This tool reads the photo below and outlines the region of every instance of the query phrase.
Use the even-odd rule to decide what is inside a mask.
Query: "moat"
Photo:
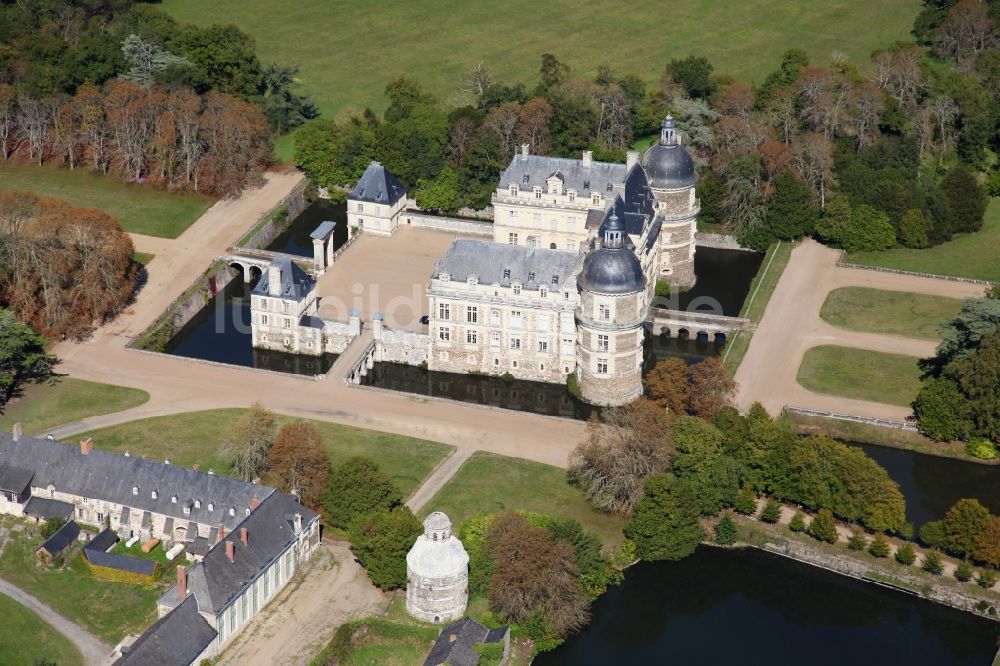
[[[995,652],[999,623],[915,597],[862,582],[755,549],[724,550],[703,546],[692,556],[679,562],[641,563],[627,570],[624,583],[611,589],[593,605],[590,625],[553,652],[540,654],[533,663],[539,666],[593,666],[609,664],[652,664],[776,666],[840,666],[845,663],[878,666],[898,664],[937,666],[988,666]]]
[[[339,248],[347,241],[349,233],[347,225],[346,202],[333,203],[325,199],[317,199],[309,204],[265,249],[277,252],[308,257],[313,257],[314,250],[310,235],[323,221],[332,221],[336,223],[333,235],[334,249]]]

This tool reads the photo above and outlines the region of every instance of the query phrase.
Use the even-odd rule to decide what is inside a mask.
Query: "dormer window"
[[[559,283],[559,276],[557,275],[553,275],[552,278],[552,284],[554,285],[558,285]]]
[[[503,271],[503,277],[504,279],[508,279],[510,278],[511,270],[510,268],[505,268]]]
[[[474,272],[467,277],[467,282],[469,285],[474,286],[478,284],[478,277]]]
[[[535,277],[535,273],[533,272],[529,272],[528,277],[528,282],[530,282],[534,281]]]
[[[229,515],[231,516],[235,516],[235,509],[234,507],[230,507],[229,511]]]
[[[154,489],[154,490],[151,491],[151,499],[155,500],[158,499],[158,491]]]
[[[522,179],[522,183],[526,184],[529,183],[530,177],[530,175],[526,173],[527,174],[524,174]]]
[[[178,497],[176,494],[171,496],[171,503],[176,504],[178,501]]]
[[[207,510],[210,512],[214,511],[214,504],[213,502],[209,502],[207,505]]]
[[[519,283],[513,283],[512,286],[513,294],[516,295],[520,295],[521,291],[521,284]]]
[[[183,514],[186,515],[190,515],[191,511],[191,507],[187,505],[185,505],[182,510]]]
[[[592,194],[592,203],[596,205],[596,204],[600,204],[601,200],[601,194],[598,192],[596,192]]]
[[[197,508],[201,508],[202,503],[200,499],[195,499],[194,502],[194,507]]]
[[[535,197],[535,199],[541,199],[542,197],[542,189],[539,187],[534,187],[533,190]]]
[[[606,190],[610,192],[613,188],[613,186],[611,182],[608,182],[606,186]]]
[[[576,201],[575,200],[576,194],[575,190],[570,190],[568,193],[569,200],[571,203]]]
[[[519,189],[517,184],[511,184],[509,189],[511,197],[512,196],[517,196],[518,194],[518,189]]]
[[[542,298],[546,298],[548,293],[548,288],[543,286],[539,288],[539,296]]]
[[[439,279],[443,282],[449,282],[450,280],[450,273],[446,272],[443,272],[439,274]]]
[[[251,510],[249,507],[245,509],[245,515],[248,516],[250,515],[251,511]]]
[[[139,491],[139,487],[135,485],[132,488],[132,494],[135,496],[137,496]]]

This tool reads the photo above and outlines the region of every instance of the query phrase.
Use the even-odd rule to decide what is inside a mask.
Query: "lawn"
[[[15,422],[20,422],[26,434],[44,435],[47,429],[77,421],[87,417],[116,412],[136,407],[149,401],[149,396],[145,391],[106,384],[96,383],[69,377],[56,377],[52,382],[25,386],[21,396],[10,401],[0,412],[0,429],[9,431]]]
[[[57,198],[79,207],[99,209],[114,217],[127,232],[167,238],[176,238],[215,202],[208,195],[172,193],[149,187],[124,183],[113,177],[106,177],[82,170],[72,171],[62,168],[0,162],[0,190],[26,190],[41,196]]]
[[[599,65],[607,63],[618,73],[635,72],[653,85],[671,59],[694,55],[708,56],[719,73],[758,83],[779,64],[781,52],[792,47],[803,47],[817,63],[828,63],[834,51],[846,55],[850,62],[864,66],[873,50],[910,38],[909,31],[921,4],[915,0],[801,2],[796,0],[763,0],[747,3],[706,0],[640,0],[613,8],[605,2],[562,0],[546,3],[516,0],[501,6],[480,0],[443,0],[436,2],[373,0],[362,2],[311,0],[283,3],[266,0],[165,0],[161,6],[178,20],[200,24],[234,23],[254,36],[261,61],[299,65],[302,86],[326,115],[384,107],[383,88],[402,74],[419,80],[443,100],[454,101],[464,78],[478,62],[486,63],[500,79],[535,87],[542,53],[552,53],[571,67],[572,73],[593,78]]]
[[[155,255],[150,253],[136,252],[133,255],[133,261],[145,266],[152,260]]]
[[[466,461],[455,476],[425,505],[424,514],[434,511],[444,511],[453,522],[455,533],[466,519],[478,512],[494,513],[519,510],[536,512],[577,519],[588,529],[597,534],[606,545],[615,545],[621,541],[623,524],[621,519],[602,514],[592,509],[580,490],[568,484],[565,470],[540,463],[479,451]]]
[[[815,392],[909,407],[919,391],[921,371],[917,365],[918,359],[914,357],[831,345],[812,347],[806,353],[796,378],[800,385]]]
[[[156,615],[155,602],[167,583],[148,587],[101,580],[92,575],[87,564],[80,555],[76,545],[64,568],[41,567],[36,564],[34,553],[42,542],[36,527],[6,517],[0,525],[7,528],[17,525],[24,526],[24,532],[11,532],[0,559],[0,576],[35,596],[44,603],[110,644],[115,644],[126,634],[138,634],[154,621]]]
[[[75,646],[32,611],[0,593],[0,616],[3,620],[0,624],[0,662],[8,666],[32,666],[45,660],[63,666],[75,666],[84,664],[82,656]]]
[[[845,258],[848,262],[896,269],[1000,282],[1000,264],[997,260],[997,251],[1000,246],[1000,200],[992,199],[986,212],[983,227],[979,232],[957,235],[953,240],[938,246],[926,249],[894,249],[882,252],[863,252],[850,254]]]
[[[830,324],[853,330],[939,340],[938,326],[958,313],[964,300],[932,295],[882,290],[862,287],[846,287],[832,290],[821,308],[821,317]]]
[[[169,458],[173,463],[184,466],[198,464],[204,472],[210,469],[227,475],[231,470],[231,456],[226,453],[225,445],[235,424],[245,409],[221,409],[177,414],[134,421],[89,432],[73,439],[90,436],[98,448],[121,453],[128,452],[157,459]],[[323,438],[332,462],[336,464],[354,455],[364,455],[376,460],[393,479],[405,495],[409,495],[453,448],[448,445],[365,429],[319,421],[312,421]],[[279,424],[293,422],[300,419],[278,415]]]

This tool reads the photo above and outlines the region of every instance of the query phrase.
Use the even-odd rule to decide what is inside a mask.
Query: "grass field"
[[[150,253],[136,252],[133,255],[133,260],[138,263],[144,266],[148,264],[152,260],[155,255]]]
[[[618,544],[622,539],[623,520],[596,512],[592,509],[581,491],[566,482],[566,470],[518,458],[511,458],[480,451],[466,461],[456,475],[427,503],[425,513],[432,511],[443,511],[451,518],[456,533],[467,518],[479,512],[500,512],[524,510],[577,519],[588,529],[597,534],[605,544]]]
[[[979,232],[959,235],[949,242],[927,249],[894,249],[883,252],[865,252],[849,254],[845,260],[855,263],[896,269],[993,281],[1000,281],[1000,261],[996,261],[1000,245],[1000,200],[992,199],[986,212],[983,227]]]
[[[231,456],[226,453],[225,444],[236,422],[245,410],[239,409],[221,409],[185,413],[134,421],[93,431],[73,438],[92,436],[96,447],[120,453],[127,451],[132,455],[143,455],[155,459],[169,458],[172,463],[183,466],[198,464],[203,471],[212,470],[225,474],[231,471]],[[391,476],[405,496],[410,494],[448,453],[452,447],[434,442],[325,422],[313,421],[325,443],[332,462],[336,464],[353,455],[363,455],[373,458]],[[279,424],[299,420],[279,415]]]
[[[149,395],[144,391],[112,385],[91,382],[69,377],[56,377],[52,383],[30,384],[25,387],[21,396],[8,403],[0,413],[0,429],[9,431],[15,422],[20,422],[25,433],[42,436],[47,429],[88,417],[120,411],[141,405],[149,400]]]
[[[0,593],[0,617],[4,618],[0,624],[0,662],[8,666],[32,666],[45,660],[63,666],[84,665],[83,657],[74,645],[32,611]]]
[[[905,292],[888,291],[861,287],[848,287],[832,290],[821,308],[821,317],[830,324],[852,330],[933,339],[939,339],[938,326],[960,312],[963,303],[961,299]]]
[[[635,72],[653,84],[671,59],[695,54],[709,57],[718,73],[758,82],[779,64],[781,52],[790,47],[804,47],[817,63],[828,63],[834,50],[845,54],[853,64],[866,64],[873,50],[907,38],[920,4],[917,0],[799,2],[795,0],[762,0],[746,3],[699,0],[639,0],[612,8],[605,2],[562,0],[546,3],[514,0],[501,6],[479,0],[441,0],[437,2],[410,2],[403,0],[369,0],[365,2],[310,0],[282,3],[265,0],[164,0],[163,8],[179,20],[199,24],[234,23],[255,37],[260,60],[299,65],[303,88],[327,115],[384,106],[382,93],[386,83],[404,74],[421,81],[442,99],[450,100],[462,86],[462,79],[477,63],[484,62],[503,80],[535,86],[541,54],[551,52],[572,68],[572,73],[592,77],[603,62],[619,73]]]
[[[921,372],[917,365],[918,358],[902,355],[884,353],[831,345],[812,347],[806,353],[797,375],[797,382],[807,389],[817,392],[857,399],[903,406],[909,406],[915,398],[919,389]]]
[[[171,193],[149,187],[126,184],[112,177],[105,177],[81,170],[71,171],[61,168],[0,162],[0,190],[26,190],[38,195],[60,199],[78,207],[99,209],[114,217],[127,232],[170,238],[177,237],[212,205],[215,200],[206,195]]]
[[[100,580],[91,574],[87,564],[77,552],[67,560],[67,568],[38,567],[33,554],[43,541],[35,532],[12,533],[0,557],[0,576],[33,595],[50,607],[112,645],[129,633],[137,635],[156,618],[155,602],[167,581],[158,586],[143,586]],[[7,517],[0,524],[9,528],[15,521]],[[35,530],[34,526],[27,526],[27,530]]]

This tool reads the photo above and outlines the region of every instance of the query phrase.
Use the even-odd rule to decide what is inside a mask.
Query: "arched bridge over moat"
[[[681,336],[692,337],[712,337],[724,339],[733,333],[743,330],[752,330],[754,326],[753,322],[746,318],[721,315],[708,312],[673,310],[658,308],[653,310],[646,322],[647,329],[655,335]]]

